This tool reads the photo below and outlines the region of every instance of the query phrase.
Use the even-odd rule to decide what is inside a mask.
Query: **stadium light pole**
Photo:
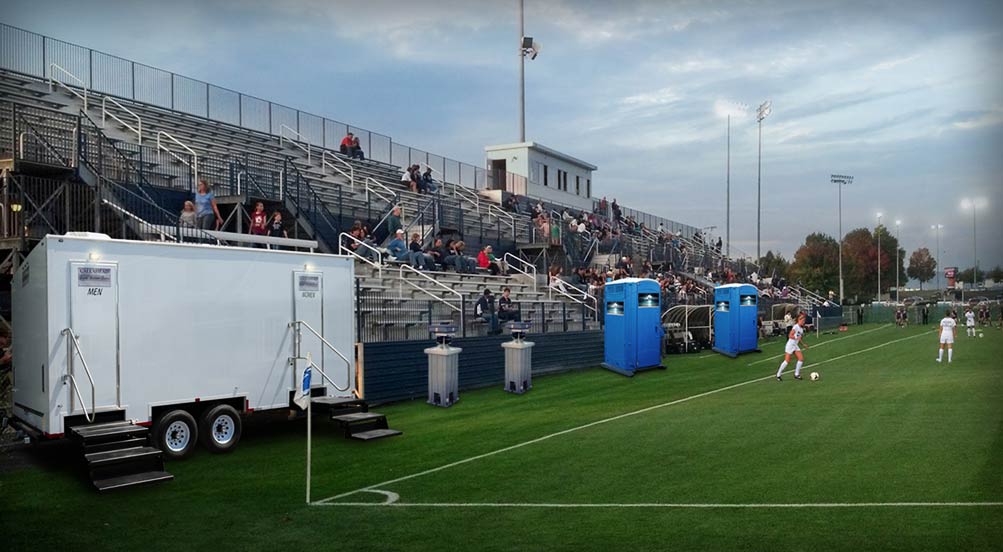
[[[936,225],[931,225],[931,229],[934,229],[936,234],[936,253],[935,257],[936,265],[936,272],[938,295],[940,292],[940,273],[941,269],[940,262],[940,235],[943,228],[943,224],[934,224]]]
[[[895,298],[897,304],[899,301],[899,279],[900,275],[899,268],[899,245],[898,241],[900,236],[900,232],[901,220],[895,220],[896,230],[896,291]]]
[[[962,200],[962,209],[972,209],[973,223],[973,274],[972,287],[974,291],[976,284],[978,268],[978,263],[976,241],[976,215],[978,208],[985,207],[986,201],[982,198],[970,199],[966,198]]]
[[[762,121],[772,113],[772,102],[768,100],[760,105],[757,110],[758,134],[759,138],[757,172],[757,251],[756,266],[758,267],[761,261],[761,164],[762,142]]]
[[[726,225],[725,248],[725,256],[730,259],[730,168],[730,124],[732,116],[740,117],[746,113],[748,109],[748,105],[740,103],[718,101],[715,105],[715,110],[719,116],[724,115],[726,119],[727,137],[726,144]]]
[[[520,142],[525,142],[525,56],[524,39],[525,35],[524,30],[524,0],[519,0],[519,31],[520,49],[519,51],[520,65],[519,69],[520,73],[520,92],[519,99],[520,121]]]
[[[520,43],[519,52],[519,79],[520,83],[519,100],[520,122],[520,142],[526,142],[525,123],[525,63],[527,55],[531,61],[536,58],[540,50],[540,45],[534,41],[532,37],[525,36],[524,27],[524,0],[519,0],[519,39]]]
[[[853,176],[845,175],[839,175],[833,174],[830,179],[831,183],[837,184],[838,194],[838,222],[839,244],[839,291],[840,305],[843,305],[844,295],[843,262],[843,255],[842,251],[843,245],[841,198],[842,187],[853,182]]]
[[[880,212],[876,214],[878,223],[875,232],[877,236],[877,245],[878,243],[877,252],[877,301],[880,302],[881,276],[881,245],[880,234],[881,220],[883,215]]]

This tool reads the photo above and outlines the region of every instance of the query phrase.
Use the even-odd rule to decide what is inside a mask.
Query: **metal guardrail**
[[[561,289],[548,284],[548,297],[553,300],[553,293],[555,292],[559,295],[571,300],[576,303],[581,304],[585,308],[592,310],[593,316],[597,316],[598,312],[598,301],[595,297],[588,294],[587,292],[581,291],[581,298]],[[568,286],[568,288],[580,291],[572,286]],[[590,299],[593,305],[588,305]]]
[[[135,113],[110,96],[106,95],[102,97],[102,128],[106,128],[106,118],[109,117],[116,121],[127,129],[137,134],[137,144],[142,146],[142,119]],[[107,102],[111,102],[115,106],[136,119],[136,125],[135,127],[127,123],[115,114],[107,109]]]
[[[372,246],[347,233],[341,233],[339,236],[339,253],[343,254],[347,254],[363,262],[372,266],[377,269],[379,275],[382,276],[383,260],[383,252],[379,249]],[[356,243],[360,246],[373,252],[376,257],[375,261],[368,258],[353,251],[344,245],[343,240],[345,238]]]
[[[83,105],[85,112],[88,108],[88,88],[86,83],[81,79],[56,63],[50,63],[49,68],[49,86],[50,92],[54,91],[54,84],[61,86],[67,90],[73,95],[83,101]],[[56,77],[55,70],[56,70],[69,77],[79,84],[83,92],[82,94]]]
[[[193,169],[192,193],[197,192],[199,180],[198,171],[198,155],[196,151],[165,131],[158,131],[156,134],[156,145],[158,156],[161,151],[165,151],[178,161]],[[186,151],[191,157],[192,161],[189,162],[162,143],[162,138],[166,138]]]
[[[533,286],[533,292],[537,291],[538,279],[538,273],[535,265],[508,252],[503,257],[510,269],[531,279]],[[522,265],[522,269],[517,266],[515,265]]]
[[[280,125],[279,140],[281,146],[286,141],[287,141],[307,154],[308,163],[312,164],[312,148],[310,142],[301,134],[296,130],[284,124]],[[300,140],[298,141],[293,139],[286,134],[292,135]]]
[[[405,284],[427,295],[436,301],[445,305],[452,310],[459,313],[461,326],[462,328],[465,320],[465,314],[463,311],[463,295],[455,290],[439,282],[407,264],[402,264],[399,268],[398,278],[399,282],[399,295],[402,300],[404,285]],[[436,295],[418,285],[404,277],[405,270],[411,272],[428,281],[450,294],[458,298],[458,305],[454,305],[444,298]]]
[[[354,190],[355,179],[354,172],[354,165],[342,159],[332,151],[323,148],[322,153],[321,169],[323,174],[325,167],[329,167],[337,173],[340,174],[348,179],[350,189]],[[342,166],[334,165],[328,158]],[[347,173],[345,169],[340,166],[347,167]]]
[[[374,195],[387,202],[393,204],[397,202],[398,198],[398,193],[394,190],[370,177],[367,176],[364,181],[365,191],[369,194]]]
[[[67,337],[69,348],[73,351],[68,351],[67,358],[67,372],[64,377],[70,381],[72,390],[81,403],[81,407],[84,412],[85,417],[89,423],[94,421],[96,413],[96,386],[92,375],[81,350],[79,341],[72,329],[68,327],[62,331],[63,335]],[[91,387],[91,412],[88,414],[83,396],[81,394],[74,375],[73,364],[74,357],[79,357]]]

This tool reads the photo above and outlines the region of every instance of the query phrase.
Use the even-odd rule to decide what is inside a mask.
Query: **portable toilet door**
[[[73,415],[120,408],[119,316],[118,309],[119,274],[117,262],[70,262],[69,321],[63,332],[66,348],[67,370],[84,402],[66,385],[69,395],[69,413]],[[89,399],[92,385],[94,392],[93,404]]]
[[[752,285],[743,285],[738,289],[739,311],[737,319],[733,319],[738,325],[738,352],[756,351],[758,347],[758,290]]]
[[[654,282],[641,281],[636,284],[634,297],[637,309],[635,318],[636,328],[636,363],[633,368],[643,368],[661,365],[661,350],[663,330],[661,323],[660,292],[658,284]]]

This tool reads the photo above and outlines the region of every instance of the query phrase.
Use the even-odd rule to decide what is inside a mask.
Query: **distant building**
[[[534,142],[525,142],[490,146],[486,147],[488,178],[488,190],[503,190],[520,195],[591,211],[593,207],[592,192],[592,173],[597,170],[597,166]]]

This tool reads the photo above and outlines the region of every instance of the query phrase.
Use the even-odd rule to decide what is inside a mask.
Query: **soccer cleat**
[[[939,358],[935,359],[936,361],[936,362],[940,363],[943,361]]]
[[[778,375],[779,376],[776,376],[777,381],[782,381],[782,377]]]
[[[796,375],[795,374],[794,379],[798,380],[802,380],[803,379],[800,375]]]

